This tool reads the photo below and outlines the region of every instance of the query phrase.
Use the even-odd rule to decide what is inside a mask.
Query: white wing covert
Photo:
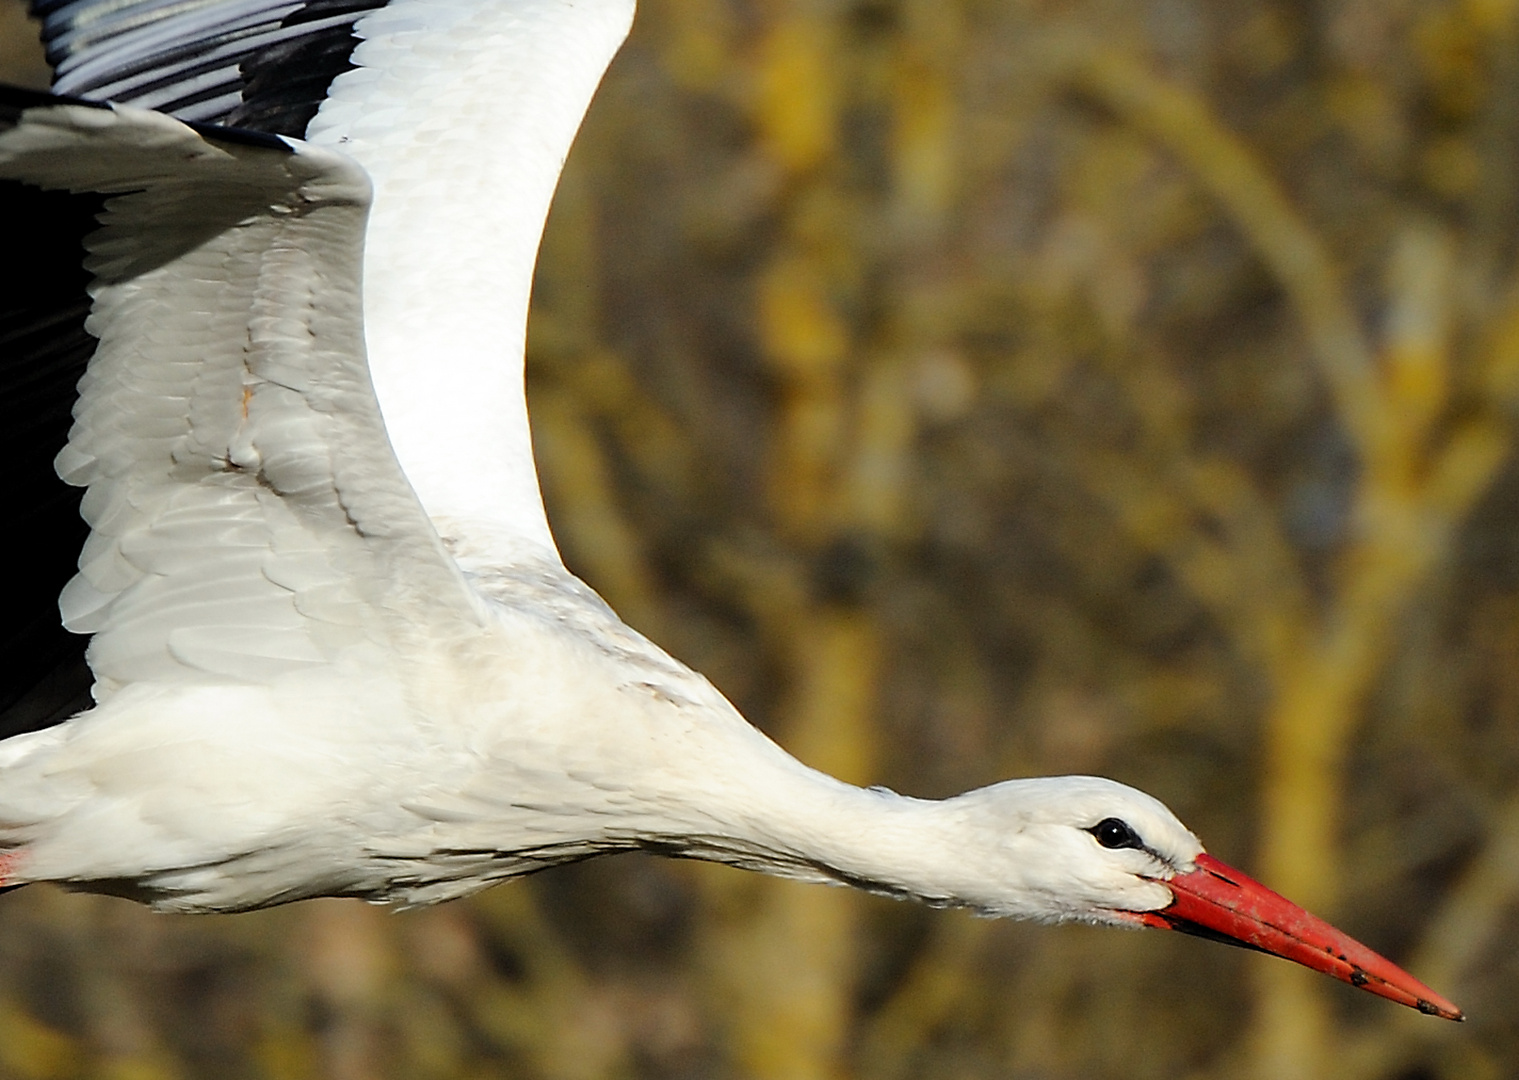
[[[397,456],[428,513],[466,572],[522,563],[559,565],[543,508],[532,452],[523,379],[524,343],[534,264],[549,205],[570,145],[605,69],[630,28],[633,0],[391,0],[355,23],[354,69],[338,75],[306,133],[312,143],[339,148],[367,170],[376,190],[365,254],[366,331],[374,383]]]
[[[528,301],[538,244],[558,174],[596,86],[631,25],[634,0],[34,0],[60,91],[157,108],[177,116],[291,135],[340,150],[368,172],[374,191],[364,257],[365,326],[371,373],[395,453],[421,502],[466,572],[517,564],[558,565],[558,555],[544,515],[529,436],[522,367]]]
[[[112,193],[101,227],[87,242],[95,282],[89,328],[101,341],[80,387],[74,427],[57,464],[61,476],[88,489],[82,510],[93,531],[60,604],[70,629],[95,633],[89,653],[98,699],[133,681],[213,677],[255,680],[325,662],[393,624],[422,622],[435,633],[478,620],[477,601],[440,543],[395,460],[383,431],[364,358],[359,289],[362,238],[370,192],[363,171],[340,154],[264,136],[194,129],[166,116],[133,109],[54,104],[25,110],[0,138],[0,175],[47,188]]]

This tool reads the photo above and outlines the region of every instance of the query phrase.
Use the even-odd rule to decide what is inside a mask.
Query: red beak
[[[1149,926],[1188,932],[1280,956],[1425,1013],[1459,1021],[1465,1019],[1462,1010],[1395,965],[1318,918],[1240,872],[1205,853],[1196,858],[1197,869],[1164,882],[1173,892],[1174,902],[1162,910],[1140,914],[1139,921]]]

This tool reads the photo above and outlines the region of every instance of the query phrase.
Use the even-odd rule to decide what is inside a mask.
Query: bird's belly
[[[350,894],[384,898],[394,891],[393,877],[415,878],[419,863],[376,854],[391,838],[414,837],[434,825],[405,808],[408,786],[424,775],[444,783],[465,766],[458,751],[440,741],[426,717],[414,715],[399,687],[378,676],[360,688],[351,680],[251,686],[148,685],[128,688],[100,707],[46,733],[5,743],[9,759],[0,755],[0,848],[11,850],[6,882],[54,881],[75,888],[128,895],[167,910],[218,911],[246,909],[317,894]]]

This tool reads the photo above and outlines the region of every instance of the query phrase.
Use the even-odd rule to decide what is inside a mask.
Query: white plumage
[[[89,635],[97,707],[65,723],[0,742],[0,838],[7,884],[46,881],[128,895],[170,911],[231,911],[329,893],[411,904],[443,900],[554,863],[637,846],[1013,917],[1210,928],[1330,972],[1432,1012],[1458,1011],[1408,976],[1210,857],[1161,803],[1112,781],[1080,777],[1007,782],[938,803],[853,787],[806,768],[748,725],[711,685],[627,627],[558,561],[532,467],[521,366],[532,265],[554,184],[584,108],[633,15],[629,0],[392,0],[357,21],[351,69],[335,76],[303,142],[201,129],[142,109],[31,101],[0,115],[0,176],[51,189],[117,194],[89,244],[96,348],[57,472],[87,490],[82,510],[93,531],[59,603],[68,628]],[[229,13],[213,4],[123,34],[68,66],[59,85],[133,86],[121,58],[164,47],[173,29],[260,25],[279,42],[292,6]],[[224,108],[215,71],[184,76],[175,86]]]
[[[413,487],[465,565],[477,549],[485,565],[522,555],[558,560],[541,504],[529,437],[522,368],[528,305],[536,253],[558,174],[596,86],[631,24],[633,0],[494,4],[468,0],[396,0],[365,18],[354,60],[362,66],[338,76],[306,136],[317,145],[338,148],[365,166],[376,191],[365,241],[365,325],[371,372],[393,445]]]

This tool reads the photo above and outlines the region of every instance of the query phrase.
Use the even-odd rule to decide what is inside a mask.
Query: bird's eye
[[[1106,818],[1088,830],[1105,849],[1143,848],[1143,844],[1139,837],[1127,823],[1118,818]]]

